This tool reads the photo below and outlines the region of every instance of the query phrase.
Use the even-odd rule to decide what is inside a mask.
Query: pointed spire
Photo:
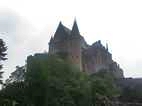
[[[63,28],[63,25],[61,21],[60,20],[58,27],[56,31],[57,31]]]
[[[108,43],[106,43],[106,49],[108,52]]]
[[[73,36],[80,35],[80,34],[77,24],[76,20],[75,18],[74,22],[71,33]]]
[[[63,29],[63,25],[61,21],[60,20],[58,27],[56,31],[56,33],[62,29]]]
[[[60,21],[59,24],[59,26],[62,26],[62,21]]]

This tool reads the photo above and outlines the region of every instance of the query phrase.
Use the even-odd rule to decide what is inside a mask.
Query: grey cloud
[[[5,64],[3,71],[5,72],[4,76],[4,80],[13,70],[14,72],[13,67],[15,67],[16,65],[20,65],[23,64],[26,58],[26,53],[30,53],[29,52],[27,49],[29,45],[27,45],[31,38],[32,37],[35,35],[36,31],[32,25],[23,17],[19,16],[19,15],[12,11],[6,10],[2,10],[4,11],[0,11],[0,39],[2,34],[3,34],[2,38],[5,38],[4,35],[4,34],[7,35],[6,39],[8,48],[8,59],[6,63]]]
[[[9,10],[2,10],[4,11],[0,11],[0,33],[2,33],[6,32],[7,36],[8,34],[9,39],[13,41],[16,44],[20,44],[28,40],[26,39],[30,39],[28,38],[37,32],[36,31],[34,27],[30,24],[30,22],[23,17],[20,16],[14,12]]]

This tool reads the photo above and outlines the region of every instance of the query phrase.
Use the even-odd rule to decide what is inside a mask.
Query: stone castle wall
[[[112,56],[110,52],[109,54],[108,48],[103,46],[101,43],[101,41],[98,41],[93,44],[90,46],[88,45],[84,39],[80,34],[77,25],[75,20],[72,30],[69,29],[63,25],[62,25],[61,21],[58,27],[54,36],[55,37],[51,37],[51,39],[49,43],[49,54],[56,54],[63,53],[67,54],[67,57],[70,63],[71,63],[78,67],[80,70],[85,71],[90,74],[96,73],[97,72],[102,69],[105,69],[113,71],[116,76],[121,78],[122,76],[123,78],[123,72],[117,64],[112,60]]]

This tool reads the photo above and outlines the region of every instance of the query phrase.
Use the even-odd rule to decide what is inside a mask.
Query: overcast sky
[[[112,54],[114,60],[118,62],[123,69],[125,77],[142,77],[142,44],[141,40],[142,32],[142,0],[69,0],[10,0],[0,0],[0,32],[3,34],[0,34],[7,42],[8,48],[8,60],[5,64],[4,70],[5,72],[4,77],[7,78],[10,73],[14,70],[16,65],[24,65],[27,56],[34,53],[48,51],[48,45],[49,39],[54,33],[60,21],[67,27],[71,28],[75,17],[77,21],[80,32],[83,37],[85,37],[86,41],[90,44],[100,39],[104,45],[107,41],[109,48],[109,50]]]

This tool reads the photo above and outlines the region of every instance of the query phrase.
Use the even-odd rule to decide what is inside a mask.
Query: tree
[[[3,100],[3,101],[7,101],[11,103],[10,104],[12,104],[14,102],[15,102],[21,106],[27,106],[29,103],[28,99],[27,101],[26,86],[24,82],[13,82],[11,83],[10,83],[3,88],[0,92],[0,98],[4,99]],[[11,106],[13,105],[9,105]]]
[[[100,71],[90,76],[91,78],[92,94],[93,103],[98,106],[102,106],[103,105],[107,106],[111,106],[110,98],[119,96],[120,95],[120,91],[116,85],[115,82],[116,78],[115,80],[115,76],[112,75],[114,74],[107,70],[100,70]]]
[[[26,78],[25,80],[28,84],[28,91],[29,97],[34,104],[36,104],[35,106],[81,106],[90,106],[91,102],[91,89],[89,80],[88,76],[78,70],[74,68],[69,64],[60,58],[55,56],[48,56],[48,55],[43,58],[36,56],[32,56],[28,57],[27,62],[27,69]]]
[[[16,66],[16,70],[13,72],[11,74],[8,79],[7,79],[5,83],[7,83],[4,85],[7,85],[14,82],[20,82],[24,81],[25,70],[26,66]]]
[[[115,80],[112,76],[112,75],[103,71],[100,71],[100,72],[93,75],[89,75],[85,73],[82,72],[66,61],[57,56],[55,56],[44,54],[36,54],[36,55],[28,57],[26,66],[25,71],[23,71],[23,68],[18,67],[18,72],[24,72],[24,75],[24,81],[17,81],[10,83],[3,88],[3,89],[0,94],[1,94],[0,97],[4,98],[4,100],[8,100],[8,103],[13,103],[13,101],[17,103],[21,106],[97,106],[110,106],[109,102],[109,97],[111,97],[115,95],[117,95],[117,90],[114,85],[113,81]],[[16,79],[18,78],[16,73]]]
[[[0,70],[1,70],[3,65],[2,66],[2,61],[6,60],[8,58],[4,57],[8,54],[6,53],[7,47],[5,46],[5,42],[1,39],[0,40]],[[1,71],[0,74],[0,78],[2,78],[2,76],[3,72]],[[2,84],[2,80],[0,80],[0,84]]]

